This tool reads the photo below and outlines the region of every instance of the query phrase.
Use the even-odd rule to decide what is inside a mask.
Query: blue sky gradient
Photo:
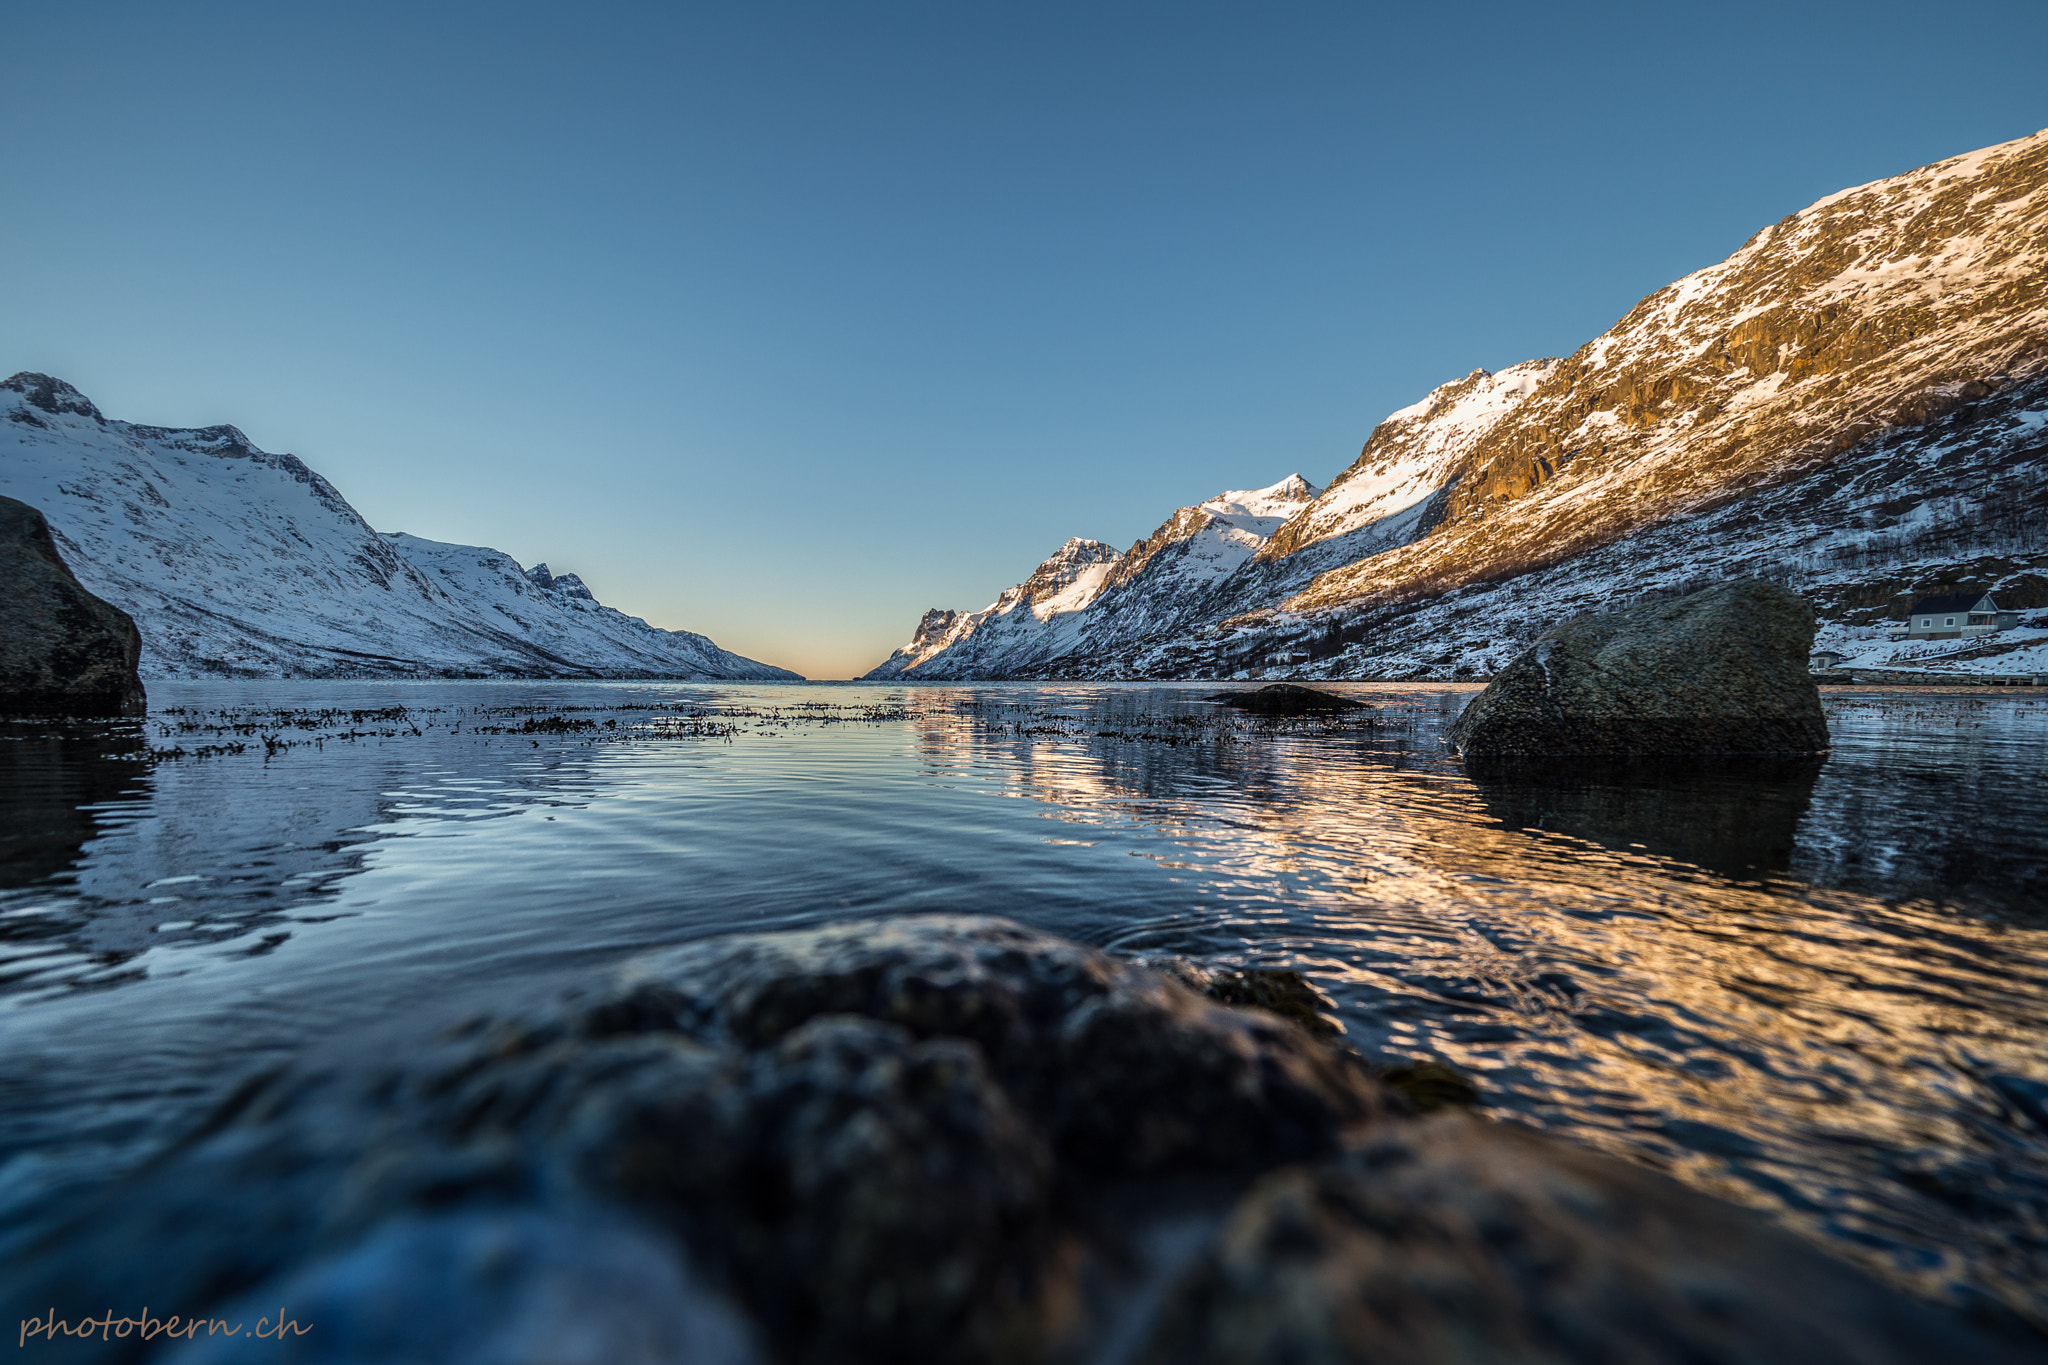
[[[1379,417],[1467,370],[1573,351],[1659,286],[1730,253],[1757,228],[1832,192],[2048,125],[2048,4],[1961,0],[1948,4],[1572,6],[782,4],[525,6],[17,5],[0,8],[0,126],[7,148],[0,367],[69,378],[113,416],[170,426],[229,422],[320,469],[378,528],[485,545],[581,574],[605,602],[814,676],[850,676],[880,661],[929,605],[978,608],[1075,533],[1126,545],[1182,504],[1299,472],[1320,485],[1349,462]]]

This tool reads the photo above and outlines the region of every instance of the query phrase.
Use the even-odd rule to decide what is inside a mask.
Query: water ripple
[[[1837,748],[1825,764],[1725,770],[1473,775],[1446,757],[1437,735],[1469,692],[1445,686],[1348,686],[1369,709],[1337,722],[1274,723],[1235,715],[1187,687],[864,687],[335,683],[158,685],[158,710],[142,728],[0,736],[0,1030],[0,1207],[19,1228],[55,1214],[78,1189],[147,1157],[238,1077],[316,1039],[457,991],[540,991],[554,974],[711,933],[925,909],[996,913],[1116,949],[1301,967],[1337,1001],[1353,1042],[1375,1055],[1441,1059],[1477,1078],[1490,1114],[1560,1132],[1754,1207],[1917,1292],[1954,1301],[1997,1301],[2048,1324],[2048,794],[2048,705],[2023,697],[1844,692],[1828,699]]]

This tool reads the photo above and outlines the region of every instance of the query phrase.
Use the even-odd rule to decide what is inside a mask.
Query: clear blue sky
[[[1071,534],[1128,544],[1181,504],[1300,472],[1320,485],[1347,464],[1378,418],[1458,374],[1575,349],[1664,282],[1723,257],[1759,227],[1827,193],[2048,125],[2048,5],[2041,0],[1676,6],[1262,4],[100,5],[1,6],[0,373],[36,369],[69,378],[113,416],[170,426],[229,422],[320,469],[378,528],[481,544],[582,574],[605,602],[814,676],[848,676],[881,660],[929,605],[980,608]]]

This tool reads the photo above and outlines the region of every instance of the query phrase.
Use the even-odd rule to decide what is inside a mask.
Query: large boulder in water
[[[1826,723],[1808,664],[1816,624],[1810,606],[1795,594],[1762,580],[1737,580],[1676,600],[1576,618],[1550,630],[1498,675],[1452,724],[1446,738],[1468,759],[1570,756],[1628,757],[1661,755],[1818,753],[1829,747]]]
[[[36,508],[0,495],[0,713],[15,715],[98,717],[140,715],[146,708],[145,691],[136,671],[142,640],[128,614],[86,591],[62,560],[45,518]]]

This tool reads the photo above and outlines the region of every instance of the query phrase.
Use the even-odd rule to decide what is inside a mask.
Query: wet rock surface
[[[1807,664],[1815,629],[1813,611],[1801,598],[1774,584],[1752,579],[1727,583],[1675,600],[1576,618],[1550,630],[1491,681],[1449,728],[1446,738],[1468,760],[1508,760],[1553,756],[1614,758],[1664,755],[1811,754],[1828,748],[1827,727]]]
[[[1291,716],[1337,713],[1363,709],[1362,704],[1344,697],[1295,684],[1277,683],[1250,690],[1218,693],[1212,699],[1260,715]]]
[[[242,1328],[235,1337],[204,1332],[169,1356],[178,1365],[231,1365],[260,1352],[263,1359],[288,1365],[331,1365],[372,1361],[385,1365],[754,1365],[764,1362],[754,1331],[722,1300],[693,1277],[673,1246],[629,1224],[497,1210],[395,1222],[347,1253],[319,1262],[282,1284],[221,1308],[216,1319]],[[271,1334],[253,1346],[247,1337],[260,1329]]]
[[[15,499],[0,496],[0,714],[21,716],[110,717],[141,715],[145,708],[145,691],[136,671],[142,642],[133,622],[123,611],[86,591],[63,561],[42,512]]]
[[[1157,971],[999,920],[924,916],[709,940],[650,956],[533,1001],[400,1024],[244,1086],[205,1127],[153,1167],[103,1192],[70,1228],[10,1256],[7,1299],[73,1313],[144,1302],[230,1318],[283,1311],[313,1330],[268,1348],[285,1360],[958,1361],[1385,1359],[1908,1360],[1938,1331],[1974,1347],[1969,1331],[1731,1210],[1611,1160],[1456,1114],[1424,1120],[1357,1055],[1272,1012],[1317,1014],[1315,990],[1293,973]],[[139,1359],[160,1349],[132,1339],[51,1344],[61,1359]],[[221,1360],[221,1342],[174,1348]],[[1252,1001],[1234,1009],[1183,985]]]
[[[1205,1365],[1209,1362],[1373,1362],[1377,1365],[1568,1361],[1580,1365],[1790,1361],[1892,1362],[2024,1358],[1962,1330],[1944,1316],[1888,1294],[1733,1207],[1714,1202],[1659,1176],[1529,1132],[1447,1115],[1382,1130],[1337,1161],[1284,1169],[1264,1179],[1248,1194],[1161,1311],[1143,1365]]]

